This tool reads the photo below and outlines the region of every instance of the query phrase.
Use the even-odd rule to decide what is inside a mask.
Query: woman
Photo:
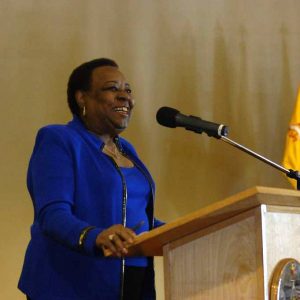
[[[32,300],[78,300],[155,299],[153,259],[145,257],[126,257],[128,245],[132,244],[137,234],[164,224],[153,218],[154,184],[150,174],[138,157],[133,147],[118,135],[127,127],[134,104],[130,86],[114,61],[102,58],[82,64],[71,73],[68,85],[68,103],[74,119],[66,125],[51,125],[40,129],[29,165],[27,183],[34,207],[34,222],[31,228],[31,239],[26,253],[24,265],[19,284],[19,288]],[[112,259],[103,256],[103,249],[108,249],[115,255]]]

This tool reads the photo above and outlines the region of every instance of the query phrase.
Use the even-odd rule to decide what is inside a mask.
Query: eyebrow
[[[120,82],[116,81],[110,80],[112,81],[106,81],[105,84],[108,83],[117,83],[117,84]],[[125,83],[125,86],[130,86],[130,84],[129,83]]]

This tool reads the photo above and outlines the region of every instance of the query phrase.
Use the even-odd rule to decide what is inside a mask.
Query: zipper
[[[121,154],[129,159],[140,171],[146,178],[149,183],[151,188],[152,198],[152,225],[150,229],[153,229],[154,225],[154,210],[153,206],[154,200],[154,188],[152,182],[149,175],[136,163],[134,159],[133,159],[128,155],[123,150],[122,146],[120,145],[118,137],[116,137],[115,140],[116,145]],[[126,219],[127,197],[127,189],[126,182],[124,176],[119,167],[115,161],[112,157],[108,156],[109,160],[110,159],[120,175],[121,176],[122,186],[123,195],[122,200],[122,224],[125,228],[126,226]],[[124,294],[124,286],[125,264],[125,259],[126,258],[122,257],[121,262],[121,285],[120,300],[123,300]]]
[[[109,156],[108,156],[111,161],[116,168],[121,177],[122,185],[122,191],[123,195],[122,200],[122,224],[125,228],[126,226],[126,217],[127,197],[127,188],[124,176],[116,162],[115,163],[114,159]],[[121,259],[121,285],[120,300],[122,300],[124,296],[124,285],[125,265],[125,259],[123,256]]]
[[[138,165],[132,157],[131,157],[125,152],[120,144],[118,137],[116,137],[115,140],[118,150],[120,151],[122,155],[129,159],[133,163],[146,178],[146,179],[149,183],[151,189],[152,199],[152,222],[150,230],[154,228],[154,202],[155,196],[154,189],[153,185],[152,180],[149,175],[149,174],[144,171],[139,164]]]

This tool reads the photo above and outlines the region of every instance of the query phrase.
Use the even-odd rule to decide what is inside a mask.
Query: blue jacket
[[[120,300],[121,272],[121,258],[104,258],[99,250],[95,246],[96,237],[103,230],[115,224],[122,224],[123,216],[122,200],[124,196],[124,183],[117,167],[110,158],[102,152],[103,142],[94,134],[86,130],[79,118],[75,117],[68,125],[49,125],[39,130],[28,170],[27,185],[34,205],[34,221],[31,227],[31,239],[26,252],[24,264],[18,288],[35,300]],[[153,218],[153,205],[155,189],[154,183],[150,174],[138,157],[134,149],[125,139],[117,137],[117,142],[122,151],[129,157],[148,179],[152,188],[152,193],[147,210],[147,215],[149,219],[150,229],[163,223]],[[144,299],[155,299],[153,260],[149,258],[147,286],[144,291]],[[83,249],[79,249],[78,244],[80,233],[88,226],[96,226],[87,234]]]

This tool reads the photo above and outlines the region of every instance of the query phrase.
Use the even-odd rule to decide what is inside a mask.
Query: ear
[[[79,90],[78,89],[75,93],[75,97],[77,104],[81,110],[82,108],[83,110],[83,108],[85,105],[85,96],[83,91]]]

